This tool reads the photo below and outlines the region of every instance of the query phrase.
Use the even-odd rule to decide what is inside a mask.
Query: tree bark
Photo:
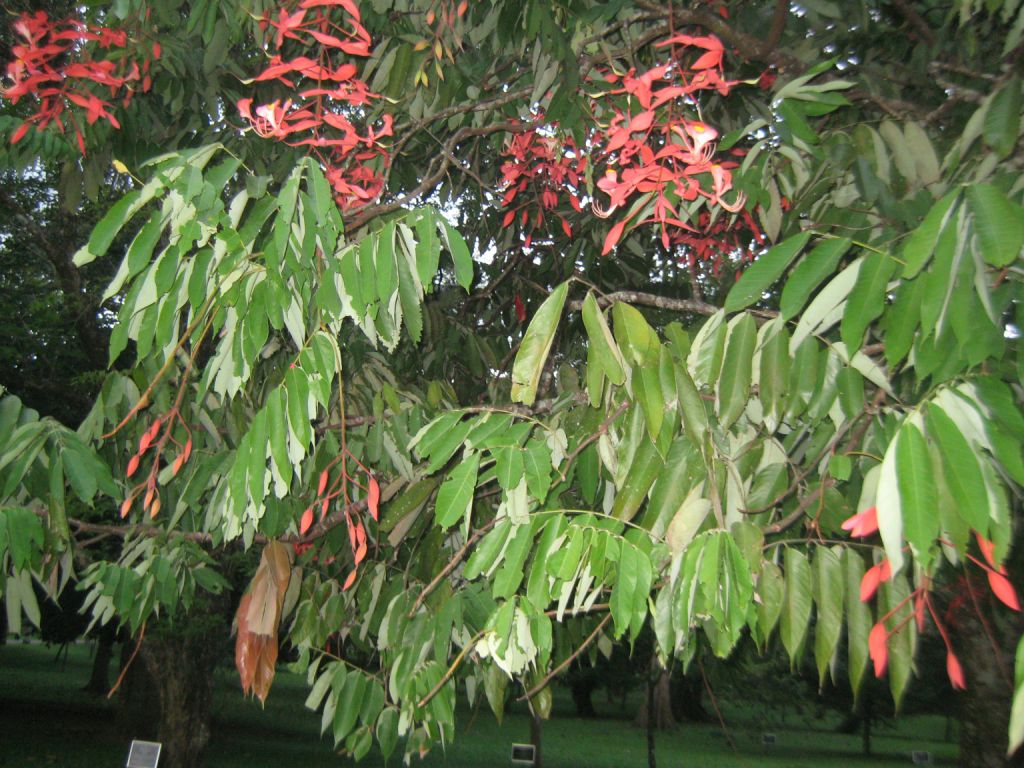
[[[109,670],[113,655],[115,640],[113,633],[103,632],[98,638],[89,681],[85,685],[83,691],[98,695],[105,695],[110,689]]]
[[[577,711],[577,716],[581,718],[592,718],[596,717],[596,711],[593,704],[592,697],[593,690],[596,686],[596,682],[590,679],[577,679],[569,679],[571,695]]]
[[[541,731],[542,721],[539,715],[531,712],[530,717],[531,742],[534,747],[534,759],[533,768],[542,768]]]
[[[210,737],[210,713],[212,698],[212,676],[219,649],[216,643],[207,643],[206,638],[190,633],[185,635],[170,631],[147,637],[142,646],[141,654],[148,670],[155,682],[160,705],[160,721],[156,739],[163,744],[161,768],[200,768],[203,764],[203,756]]]
[[[961,709],[960,765],[964,768],[1019,768],[1024,765],[1024,751],[1020,750],[1012,757],[1006,757],[1009,713],[1013,691],[1013,652],[1023,627],[1019,614],[1012,614],[1000,605],[988,610],[987,591],[978,580],[971,588],[987,617],[984,622],[970,601],[957,617],[954,646],[964,669],[967,689],[959,694]]]
[[[678,725],[673,714],[669,670],[660,667],[653,673],[652,682],[648,684],[649,693],[637,715],[636,723],[639,727],[646,728],[651,719],[656,730],[674,730]]]
[[[646,725],[648,760],[648,768],[656,768],[656,717],[652,716],[655,711],[656,687],[656,682],[652,677],[648,676],[646,689],[647,693],[646,700],[646,706],[648,714]]]

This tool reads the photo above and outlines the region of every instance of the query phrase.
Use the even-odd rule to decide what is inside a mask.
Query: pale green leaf
[[[746,313],[730,324],[730,330],[718,384],[716,404],[720,421],[723,428],[729,428],[743,412],[747,404],[751,382],[753,354],[757,335],[757,328],[752,316]]]

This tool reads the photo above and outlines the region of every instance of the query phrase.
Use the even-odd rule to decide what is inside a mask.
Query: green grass
[[[114,708],[107,702],[80,692],[90,670],[89,645],[72,646],[66,670],[54,663],[55,649],[16,644],[0,646],[0,767],[35,768],[41,766],[89,768],[115,768],[124,764],[132,734],[114,732]],[[912,749],[928,749],[939,764],[954,764],[957,745],[941,741],[945,723],[942,717],[906,717],[893,728],[877,730],[873,740],[874,758],[860,756],[860,737],[835,734],[829,720],[808,722],[791,714],[785,723],[771,726],[778,738],[777,746],[765,749],[760,741],[762,715],[734,702],[722,702],[736,748],[734,752],[718,726],[688,724],[657,737],[658,765],[664,768],[802,768],[829,766],[848,768],[885,768],[910,765],[909,754]],[[211,743],[206,757],[209,768],[317,768],[350,763],[334,754],[328,741],[319,738],[319,715],[303,708],[306,691],[302,678],[280,671],[265,708],[243,698],[231,670],[218,670]],[[543,727],[544,760],[546,768],[646,768],[646,734],[634,727],[619,703],[609,703],[601,693],[594,697],[601,719],[583,720],[572,717],[572,703],[562,690],[555,695],[554,718]],[[456,742],[415,762],[427,767],[480,768],[507,766],[510,743],[528,741],[530,727],[523,711],[511,711],[500,727],[486,708],[480,712],[460,711]],[[379,756],[371,755],[362,765],[382,766]],[[402,764],[396,755],[389,762],[393,767]],[[630,714],[635,701],[629,700],[626,709]]]

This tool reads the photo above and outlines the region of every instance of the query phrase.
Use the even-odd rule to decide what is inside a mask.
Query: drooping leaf
[[[536,398],[538,383],[549,353],[561,315],[568,289],[568,283],[562,283],[539,307],[527,330],[513,364],[511,397],[514,402],[532,405]]]
[[[807,632],[812,606],[812,573],[806,555],[795,548],[786,547],[784,558],[785,582],[785,594],[779,621],[780,635],[791,662],[791,666],[795,668],[802,653]]]
[[[751,382],[752,361],[757,334],[756,326],[752,316],[746,313],[731,325],[718,384],[717,401],[719,420],[724,428],[730,427],[743,412],[747,404]]]

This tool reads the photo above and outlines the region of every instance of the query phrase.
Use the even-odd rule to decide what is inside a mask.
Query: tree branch
[[[689,312],[709,316],[715,314],[719,308],[712,304],[696,299],[683,299],[659,296],[654,294],[636,291],[617,291],[597,297],[599,306],[604,307],[618,301],[681,312]],[[569,301],[569,308],[574,311],[581,311],[583,304],[583,300]]]

